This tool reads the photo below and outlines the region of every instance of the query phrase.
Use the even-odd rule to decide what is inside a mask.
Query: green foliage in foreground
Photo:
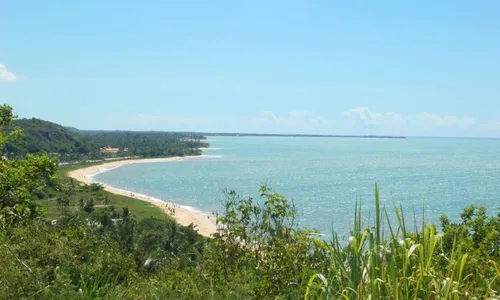
[[[3,157],[0,158],[0,221],[7,223],[19,222],[29,219],[38,217],[40,212],[34,202],[35,194],[48,186],[53,186],[54,182],[54,174],[57,167],[57,162],[54,158],[47,155],[30,155],[16,160],[9,160]],[[0,149],[9,142],[19,140],[22,136],[22,130],[11,125],[15,117],[12,111],[12,107],[3,104],[0,108]]]
[[[375,187],[376,224],[371,228],[362,229],[361,224],[361,210],[356,208],[355,221],[348,246],[344,247],[336,239],[325,248],[331,263],[327,272],[315,274],[311,279],[306,293],[308,297],[313,295],[321,298],[329,296],[346,299],[468,299],[473,296],[480,296],[489,299],[497,296],[500,286],[498,265],[500,254],[497,250],[473,252],[458,245],[469,239],[474,230],[500,230],[498,224],[499,216],[491,217],[494,222],[473,228],[467,220],[458,224],[447,224],[444,228],[444,236],[437,233],[434,225],[422,224],[422,231],[418,233],[409,233],[406,229],[403,214],[396,208],[397,223],[395,227],[391,224],[386,211],[380,208],[378,193],[378,187]],[[387,238],[382,236],[382,221],[385,217],[389,231]],[[461,238],[453,228],[465,233]],[[478,271],[474,268],[479,268],[485,272]]]
[[[348,244],[341,244],[335,234],[330,241],[319,239],[317,231],[296,227],[296,208],[284,197],[262,186],[259,199],[242,198],[232,191],[227,193],[223,212],[217,219],[220,230],[210,239],[199,236],[193,226],[182,227],[169,218],[138,218],[128,206],[115,207],[99,185],[82,186],[56,175],[57,161],[46,155],[30,155],[17,159],[0,161],[0,299],[498,299],[500,288],[500,215],[487,215],[485,208],[471,206],[463,211],[460,223],[453,223],[445,216],[441,217],[442,234],[437,233],[435,225],[422,223],[420,232],[407,232],[403,211],[395,209],[396,219],[392,221],[380,203],[378,187],[375,187],[375,224],[363,229],[360,205],[354,208],[355,219]],[[12,130],[4,134],[3,126],[10,126],[13,116],[11,107],[0,105],[0,147],[9,140],[19,137],[19,131]],[[52,222],[44,218],[43,202],[55,201],[58,205],[57,222]]]
[[[197,235],[193,228],[178,226],[173,220],[161,220],[152,218],[136,221],[129,217],[127,210],[121,212],[101,211],[90,214],[84,212],[76,213],[60,218],[55,226],[41,219],[16,226],[7,227],[0,235],[0,281],[2,285],[0,292],[0,299],[18,299],[31,297],[35,299],[94,299],[108,295],[114,295],[114,299],[122,299],[120,288],[134,284],[136,280],[145,280],[163,268],[173,268],[182,270],[196,264],[196,260],[203,251],[205,240]]]
[[[222,228],[212,239],[201,238],[193,228],[179,226],[170,219],[145,219],[137,222],[126,210],[97,209],[89,213],[82,210],[62,216],[54,226],[40,219],[5,226],[0,236],[0,280],[5,288],[0,291],[0,298],[71,299],[246,299],[496,299],[500,286],[498,239],[486,245],[478,235],[490,235],[499,232],[500,216],[487,216],[483,208],[470,207],[465,210],[460,223],[451,223],[444,217],[443,235],[437,233],[434,225],[423,225],[421,232],[411,233],[406,230],[403,213],[396,209],[396,221],[391,225],[388,215],[380,205],[376,189],[376,224],[368,228],[361,228],[361,212],[359,206],[355,210],[355,220],[349,242],[341,245],[335,236],[331,241],[318,240],[316,231],[298,228],[294,223],[296,212],[292,202],[265,187],[261,187],[261,199],[239,198],[235,192],[228,192],[223,214],[217,219]],[[387,237],[383,235],[382,228],[389,229]]]

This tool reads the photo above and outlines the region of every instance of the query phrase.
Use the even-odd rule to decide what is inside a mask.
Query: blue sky
[[[17,1],[0,1],[0,103],[12,104],[20,117],[37,117],[84,129],[183,130],[233,132],[365,134],[391,134],[437,136],[500,136],[500,1],[291,1],[234,0],[230,1]]]

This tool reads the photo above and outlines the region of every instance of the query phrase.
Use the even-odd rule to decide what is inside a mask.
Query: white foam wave
[[[127,164],[114,166],[113,167],[105,168],[99,168],[98,171],[92,174],[85,175],[85,177],[89,179],[90,181],[95,182],[94,177],[98,175],[118,168],[127,165],[131,164],[146,163],[168,163],[176,161],[180,162],[185,161],[188,159],[212,158],[221,158],[224,156],[220,155],[201,155],[199,156],[177,157],[177,159],[170,161],[143,161],[139,160],[135,161],[132,161]]]
[[[150,200],[155,202],[169,204],[169,205],[173,205],[175,207],[179,207],[184,209],[204,216],[208,216],[212,215],[212,213],[204,212],[195,208],[191,206],[183,205],[176,203],[172,201],[168,201],[145,194],[129,190],[118,188],[111,186],[99,181],[93,180],[92,181],[93,183],[97,183],[102,185],[107,188],[121,193],[122,194],[127,195],[125,196],[137,197]]]
[[[195,208],[191,206],[178,204],[172,201],[168,201],[145,194],[139,193],[132,191],[115,187],[108,185],[103,182],[97,181],[94,177],[98,175],[118,168],[125,165],[118,165],[113,167],[105,168],[101,168],[96,172],[92,174],[85,175],[85,177],[93,183],[97,183],[102,185],[108,188],[119,192],[126,195],[134,196],[144,198],[155,202],[164,203],[183,208],[183,209],[205,216],[209,216],[213,213],[204,212]],[[189,157],[197,159],[202,158],[219,158],[224,157],[221,155],[201,155],[203,156]],[[140,160],[136,162],[132,162],[129,164],[142,163],[160,163],[165,161],[152,162],[148,161],[149,162],[141,161]],[[174,161],[185,161],[184,158],[179,157],[179,159]]]
[[[121,167],[121,165],[117,165],[117,166],[106,168],[102,168],[98,169],[98,171],[92,174],[85,175],[85,177],[86,177],[93,182],[97,182],[96,183],[98,182],[94,180],[94,177],[100,174],[116,169],[120,167]]]

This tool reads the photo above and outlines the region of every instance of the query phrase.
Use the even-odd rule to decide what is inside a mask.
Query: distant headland
[[[406,136],[397,136],[375,135],[330,135],[308,134],[272,134],[250,133],[209,133],[201,132],[197,134],[205,136],[239,136],[243,137],[248,136],[271,137],[306,137],[341,138],[371,138],[392,139],[406,139]]]

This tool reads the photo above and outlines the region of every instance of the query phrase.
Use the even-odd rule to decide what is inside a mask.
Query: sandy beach
[[[215,221],[211,215],[209,219],[209,216],[184,208],[180,205],[167,202],[168,199],[163,199],[165,202],[158,201],[151,197],[134,193],[133,192],[121,190],[104,184],[104,189],[112,193],[129,197],[148,202],[159,207],[164,210],[166,214],[171,215],[180,224],[186,226],[192,223],[195,225],[198,230],[199,234],[207,237],[216,232],[216,228]],[[80,169],[68,172],[69,176],[81,182],[88,184],[93,183],[92,176],[107,170],[131,164],[140,163],[149,163],[166,162],[181,161],[191,159],[198,159],[216,157],[218,157],[213,155],[199,155],[201,156],[178,157],[161,158],[139,159],[135,159],[105,162],[101,164]]]

